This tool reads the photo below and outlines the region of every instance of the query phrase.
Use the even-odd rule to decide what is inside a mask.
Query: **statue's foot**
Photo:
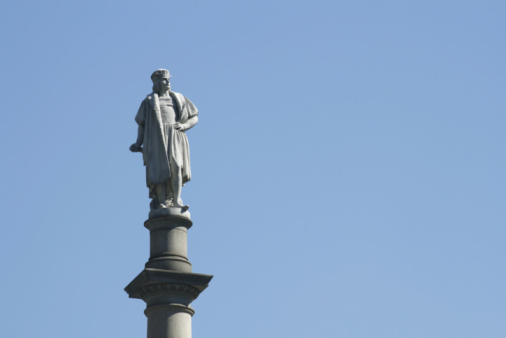
[[[189,206],[188,205],[184,205],[182,201],[183,200],[179,200],[176,202],[174,202],[174,207],[178,207],[182,209],[183,212],[189,209]]]
[[[166,208],[168,207],[164,204],[159,204],[158,208]]]

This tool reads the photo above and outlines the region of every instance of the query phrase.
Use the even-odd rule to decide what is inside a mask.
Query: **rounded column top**
[[[149,215],[149,219],[144,223],[145,227],[150,230],[154,230],[162,228],[172,227],[183,226],[189,229],[193,224],[191,220],[189,210],[176,207],[166,207],[168,208],[163,208],[152,210]]]

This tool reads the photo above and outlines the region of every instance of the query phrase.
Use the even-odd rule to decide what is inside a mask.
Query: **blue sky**
[[[375,337],[395,338],[506,337],[506,302],[504,265],[506,234],[506,135],[506,91],[505,2],[496,1],[91,1],[7,1],[0,5],[2,132],[3,156],[1,197],[3,232],[0,238],[0,300],[0,336],[14,338],[144,337],[147,332],[143,301],[129,299],[123,289],[142,269],[149,255],[148,231],[143,227],[149,203],[141,157],[127,150],[136,137],[134,117],[141,101],[151,91],[150,73],[159,68],[171,69],[173,90],[188,96],[200,110],[200,123],[189,132],[193,178],[183,190],[183,200],[190,205],[194,225],[189,232],[189,257],[195,272],[215,275],[210,287],[194,302],[193,337]]]

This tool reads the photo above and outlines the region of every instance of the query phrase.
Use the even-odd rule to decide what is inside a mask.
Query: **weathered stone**
[[[191,338],[191,318],[195,312],[190,305],[208,285],[213,276],[200,274],[169,271],[160,269],[155,269],[145,268],[125,289],[130,297],[144,300],[146,304],[145,314],[148,320],[148,338]]]
[[[198,121],[198,110],[192,102],[181,94],[171,91],[169,70],[159,69],[150,76],[153,82],[153,92],[144,99],[135,118],[138,125],[138,132],[137,141],[129,147],[132,152],[142,152],[144,164],[146,168],[146,182],[149,189],[149,197],[153,199],[150,205],[152,210],[171,206],[189,208],[183,204],[181,197],[181,187],[191,179],[190,157],[188,141],[185,132],[194,126]]]
[[[146,178],[152,200],[149,218],[143,225],[150,231],[150,255],[144,269],[125,289],[130,298],[142,299],[146,304],[145,314],[148,320],[148,338],[191,338],[191,318],[195,312],[190,305],[208,285],[213,276],[193,273],[187,251],[187,234],[192,224],[188,207],[182,204],[180,194],[182,185],[191,179],[188,142],[184,132],[194,126],[198,120],[196,107],[184,96],[170,91],[169,74],[167,70],[159,69],[152,74],[153,92],[143,102],[135,119],[139,125],[137,142],[130,147],[131,152],[143,152],[143,157],[146,168]]]

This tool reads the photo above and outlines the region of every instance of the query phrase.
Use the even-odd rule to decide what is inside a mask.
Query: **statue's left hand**
[[[129,147],[131,148],[129,148],[131,152],[140,152],[142,151],[142,147],[140,146],[136,143],[133,144]]]
[[[178,122],[177,122],[173,125],[175,129],[181,131],[185,131],[185,127],[184,124],[182,124]]]

